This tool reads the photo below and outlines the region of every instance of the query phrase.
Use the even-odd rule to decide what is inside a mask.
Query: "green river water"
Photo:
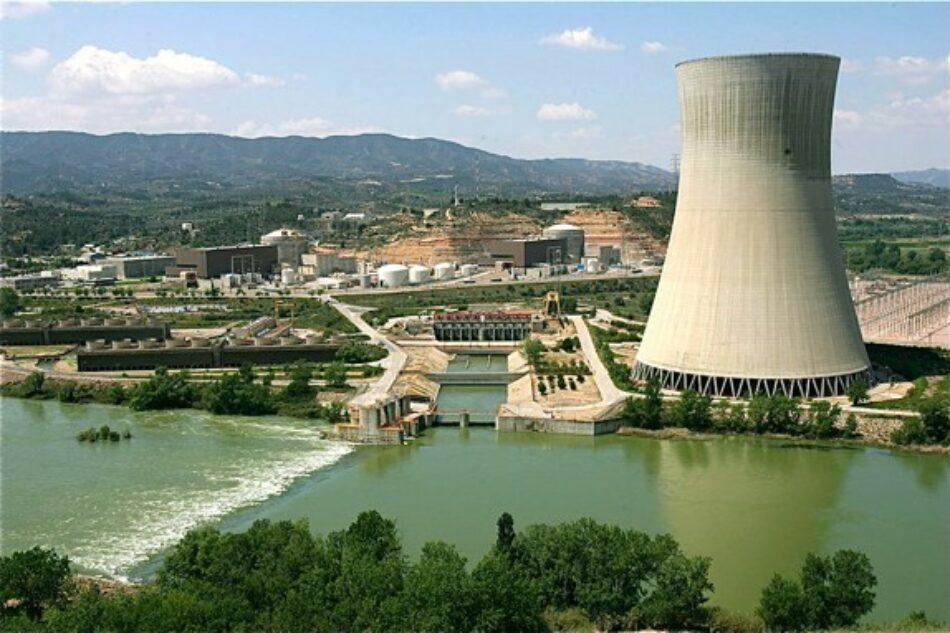
[[[511,511],[518,526],[585,517],[646,531],[672,533],[689,553],[712,556],[716,603],[749,611],[773,572],[793,573],[808,551],[827,553],[847,546],[869,554],[880,581],[873,620],[896,619],[917,608],[932,616],[950,619],[950,461],[946,457],[879,450],[795,448],[755,438],[731,438],[706,441],[662,441],[611,436],[589,438],[532,434],[499,434],[489,429],[437,428],[409,446],[355,448],[318,439],[317,428],[296,420],[217,417],[194,411],[133,413],[123,408],[7,399],[0,403],[0,549],[4,553],[36,545],[55,546],[84,570],[133,577],[145,577],[156,568],[159,553],[194,525],[210,522],[228,530],[242,530],[258,519],[307,519],[318,533],[346,527],[361,510],[373,508],[396,520],[409,555],[415,557],[424,542],[439,539],[454,543],[471,560],[477,560],[493,542],[496,516]],[[104,424],[133,432],[133,439],[114,444],[83,445],[74,439],[79,430]],[[497,388],[452,387],[474,407],[497,397]]]

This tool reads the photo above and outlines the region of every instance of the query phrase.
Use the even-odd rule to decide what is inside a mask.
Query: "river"
[[[318,534],[347,526],[361,510],[373,508],[396,521],[410,557],[416,555],[424,542],[439,539],[454,543],[469,560],[477,560],[492,543],[498,514],[511,511],[518,526],[588,517],[653,533],[671,532],[689,553],[711,556],[716,603],[750,612],[760,590],[774,572],[794,573],[807,551],[829,553],[846,546],[869,554],[880,581],[874,620],[898,619],[913,609],[924,609],[930,617],[950,618],[950,483],[947,457],[864,448],[830,450],[794,447],[755,438],[728,438],[705,441],[667,441],[611,436],[592,438],[530,434],[499,434],[489,429],[437,428],[409,446],[353,448],[320,440],[307,423],[279,418],[260,419],[216,417],[193,411],[133,413],[123,408],[27,401],[3,399],[0,435],[0,548],[4,553],[36,545],[55,546],[86,570],[140,577],[155,570],[155,554],[193,526],[207,521],[229,530],[242,530],[258,519],[307,519]],[[103,424],[133,432],[133,439],[115,444],[82,445],[73,438],[79,430]]]

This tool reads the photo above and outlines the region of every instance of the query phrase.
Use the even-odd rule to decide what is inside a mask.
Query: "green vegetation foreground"
[[[102,593],[96,586],[79,588],[70,580],[68,559],[41,547],[0,558],[0,631],[204,631],[484,631],[611,630],[651,627],[679,630],[802,630],[852,626],[874,606],[876,578],[866,555],[844,549],[827,558],[809,554],[797,581],[775,576],[763,591],[757,619],[734,615],[706,605],[714,589],[708,577],[710,558],[686,556],[671,535],[654,536],[585,519],[553,526],[535,525],[518,534],[507,512],[498,519],[496,545],[469,571],[466,560],[452,546],[442,542],[426,543],[417,562],[406,559],[394,523],[373,511],[361,513],[352,526],[324,537],[311,535],[306,523],[257,521],[246,533],[223,533],[209,527],[191,531],[167,556],[155,582],[125,591]]]

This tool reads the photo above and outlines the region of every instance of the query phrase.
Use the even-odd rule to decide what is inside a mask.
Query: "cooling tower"
[[[677,65],[681,113],[682,149],[679,193],[666,262],[634,370],[636,379],[656,378],[668,389],[690,389],[713,395],[749,395],[760,391],[800,397],[839,395],[858,377],[867,377],[869,364],[850,295],[835,226],[830,173],[830,133],[839,58],[813,54],[768,54],[701,59]]]

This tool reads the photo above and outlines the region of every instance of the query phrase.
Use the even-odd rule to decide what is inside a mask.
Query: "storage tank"
[[[842,395],[857,378],[869,380],[869,363],[850,294],[836,231],[830,167],[830,146],[838,57],[812,54],[760,54],[694,60],[677,65],[682,133],[681,172],[676,209],[664,269],[633,372],[637,379],[656,379],[663,387],[722,396],[747,396],[760,392],[806,398]]]
[[[381,267],[377,271],[380,283],[380,285],[389,288],[401,287],[407,284],[409,279],[409,269],[405,266],[397,264],[389,264]]]
[[[360,274],[358,278],[359,280],[359,287],[365,289],[372,288],[372,276],[369,274]]]
[[[477,273],[478,269],[478,264],[465,264],[460,267],[460,273],[462,277],[468,277],[473,275]]]
[[[543,230],[544,237],[555,239],[564,239],[567,245],[567,251],[564,263],[571,264],[576,264],[580,263],[584,255],[585,249],[585,234],[583,229],[575,225],[565,223],[561,223],[549,227]]]
[[[439,281],[452,279],[455,275],[455,266],[451,263],[443,262],[435,265],[434,270],[434,278]]]
[[[423,284],[430,281],[430,272],[427,267],[420,265],[415,265],[409,268],[409,282],[414,285]]]

